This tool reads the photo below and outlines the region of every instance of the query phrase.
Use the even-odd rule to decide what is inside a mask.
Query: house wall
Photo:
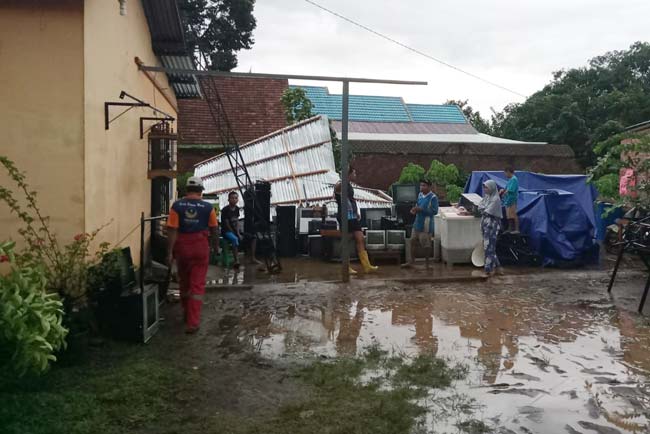
[[[85,175],[86,181],[85,200],[86,230],[91,231],[103,225],[110,224],[100,233],[100,239],[114,244],[122,240],[139,222],[141,212],[148,216],[151,210],[151,181],[147,179],[148,161],[148,140],[139,138],[139,117],[155,115],[151,109],[135,108],[110,124],[109,131],[104,128],[104,101],[119,101],[119,95],[122,90],[155,106],[177,118],[176,111],[137,67],[133,59],[137,56],[147,65],[160,65],[152,50],[149,30],[141,1],[128,1],[126,17],[119,14],[119,2],[94,0],[85,2],[84,25],[85,90],[84,95],[85,125]],[[135,230],[122,245],[131,247],[135,261],[139,255],[139,231]],[[156,78],[163,89],[171,89],[163,74],[157,74]],[[110,109],[111,118],[120,113],[119,106]],[[175,102],[173,94],[170,90],[168,94]]]
[[[566,174],[583,172],[573,157],[566,156],[542,155],[479,155],[455,152],[455,149],[450,149],[447,153],[439,154],[359,153],[354,154],[353,166],[357,169],[357,182],[365,187],[386,190],[398,179],[403,167],[412,162],[428,169],[432,160],[436,159],[446,164],[455,164],[462,172],[467,173],[474,171],[503,170],[506,165],[512,165],[518,170],[524,170],[550,174]]]
[[[83,0],[60,0],[53,2],[15,0],[0,2],[0,132],[0,153],[14,161],[19,169],[26,172],[30,188],[38,192],[38,203],[43,214],[51,217],[51,227],[63,242],[71,240],[74,235],[84,230],[84,137],[83,114],[84,105],[83,30]],[[0,203],[0,240],[11,238],[18,240],[20,223],[16,217],[10,214],[4,203]],[[8,179],[4,168],[0,168],[0,185],[14,187]]]

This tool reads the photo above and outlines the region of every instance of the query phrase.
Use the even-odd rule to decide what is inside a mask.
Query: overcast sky
[[[650,0],[313,0],[324,6],[430,55],[525,95],[530,95],[551,80],[553,71],[586,65],[588,59],[607,51],[625,49],[638,40],[650,41]],[[302,0],[257,0],[255,8],[257,27],[254,33],[255,43],[251,50],[240,52],[238,71],[365,77],[428,81],[428,86],[407,86],[352,84],[350,93],[357,94],[403,96],[407,103],[442,103],[447,99],[469,99],[471,104],[485,115],[490,115],[490,106],[499,111],[509,102],[522,102],[523,98],[494,87],[422,57],[327,13]],[[338,84],[304,83],[329,86],[331,93],[339,93],[342,88]]]

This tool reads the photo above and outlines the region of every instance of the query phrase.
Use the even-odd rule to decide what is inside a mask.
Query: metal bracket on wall
[[[176,120],[172,117],[140,117],[140,139],[143,139],[146,132],[150,130],[157,125],[163,124],[165,122],[172,122]],[[144,128],[144,121],[158,121],[157,123],[150,127],[145,131]]]
[[[118,98],[123,99],[127,97],[134,101],[132,102],[112,102],[108,101],[104,103],[104,110],[105,130],[108,130],[111,123],[135,107],[144,107],[151,108],[156,113],[162,115],[167,119],[164,120],[174,120],[174,117],[140,99],[133,96],[122,90]],[[128,107],[128,108],[120,113],[112,119],[109,116],[109,110],[111,106]]]

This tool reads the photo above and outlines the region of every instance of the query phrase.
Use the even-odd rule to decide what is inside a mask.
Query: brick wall
[[[454,163],[462,172],[497,170],[503,170],[506,165],[513,165],[516,170],[524,170],[549,174],[559,174],[584,173],[573,157],[546,155],[530,156],[518,156],[443,154],[417,154],[355,153],[353,164],[357,171],[357,183],[366,187],[387,190],[389,186],[399,178],[402,168],[411,162],[428,169],[432,160],[436,159],[446,164]]]
[[[193,172],[195,164],[219,154],[223,152],[220,148],[212,149],[188,148],[182,149],[178,149],[177,162],[178,170],[180,173]]]
[[[200,80],[213,80],[213,86],[205,85],[208,98],[214,99],[210,92],[214,87],[218,91],[235,138],[240,145],[250,141],[287,126],[280,99],[282,94],[288,87],[288,81],[276,79],[254,79],[223,77],[205,77]],[[207,101],[203,99],[180,99],[178,125],[179,145],[220,145],[222,140],[211,114]],[[178,150],[179,168],[184,170],[190,165],[216,154],[211,151],[182,148]]]

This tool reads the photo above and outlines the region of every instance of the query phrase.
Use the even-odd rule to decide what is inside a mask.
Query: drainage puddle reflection
[[[294,305],[273,309],[249,310],[238,322],[238,342],[251,345],[263,356],[269,358],[307,358],[315,356],[330,357],[359,354],[369,346],[378,344],[385,350],[406,355],[429,354],[468,366],[469,374],[465,379],[456,381],[453,388],[435,392],[438,399],[446,393],[473,398],[479,403],[478,418],[491,426],[499,426],[497,432],[534,433],[646,433],[650,425],[650,387],[647,376],[650,369],[650,329],[633,314],[617,310],[606,300],[601,302],[551,303],[539,297],[520,297],[510,294],[489,295],[477,292],[400,292],[379,297],[339,297],[322,306]],[[454,432],[458,429],[432,414],[427,419],[427,428],[434,432]]]

